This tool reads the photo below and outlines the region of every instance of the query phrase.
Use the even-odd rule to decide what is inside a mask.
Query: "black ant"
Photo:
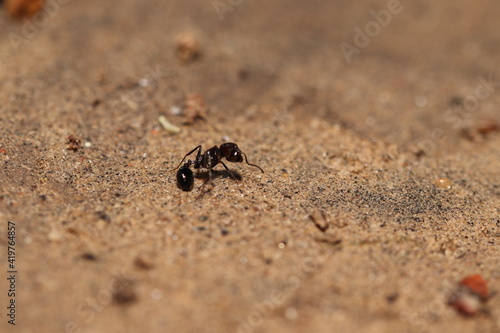
[[[177,171],[177,184],[179,188],[185,191],[189,191],[193,188],[194,178],[193,173],[190,168],[191,164],[195,169],[204,168],[209,170],[209,179],[212,179],[212,170],[217,164],[221,163],[230,175],[234,176],[227,166],[221,159],[225,157],[228,162],[234,162],[236,163],[243,162],[243,155],[245,160],[246,164],[258,168],[264,173],[263,169],[257,165],[248,162],[246,154],[241,151],[237,145],[237,144],[228,142],[220,145],[220,147],[215,146],[202,153],[202,144],[196,147],[185,155],[179,164],[174,170],[178,169],[187,157],[198,150],[197,154],[194,160],[195,161],[189,160]]]

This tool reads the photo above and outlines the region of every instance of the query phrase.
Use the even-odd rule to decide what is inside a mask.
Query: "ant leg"
[[[192,154],[192,153],[198,149],[197,158],[200,154],[201,156],[201,151],[202,145],[200,145],[196,147],[188,153],[186,154],[177,167],[172,170],[174,170],[178,169],[185,159],[187,157]]]
[[[212,180],[212,168],[211,161],[209,158],[208,163],[209,180],[207,181],[211,182]]]
[[[263,173],[264,173],[263,169],[257,165],[249,163],[247,159],[247,155],[244,153],[241,154],[244,155],[246,163],[247,164],[251,166],[255,167],[261,170],[262,172]]]
[[[229,174],[233,179],[238,180],[238,179],[225,164],[225,162],[224,164],[221,160],[220,162],[224,167]]]

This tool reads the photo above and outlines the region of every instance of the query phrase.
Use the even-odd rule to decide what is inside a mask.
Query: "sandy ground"
[[[162,1],[156,0],[60,1],[32,20],[10,21],[2,7],[0,54],[0,265],[1,332],[492,332],[500,332],[500,248],[500,135],[497,130],[500,119],[500,51],[498,21],[500,6],[497,1],[326,1]],[[209,183],[204,172],[198,174],[192,192],[178,190],[173,169],[187,152],[201,143],[205,149],[226,141],[236,142],[251,162],[263,167],[265,173],[244,164],[226,163],[241,180],[234,180],[220,165]],[[461,278],[478,273],[487,281],[491,296],[475,317],[465,317],[447,304]],[[8,221],[15,222],[15,297],[8,297]],[[161,114],[182,130],[177,134],[166,131],[157,120]],[[16,301],[16,326],[7,324],[10,298]],[[82,143],[68,144],[70,134]],[[187,49],[175,50],[184,39]],[[367,28],[370,36],[358,34]]]

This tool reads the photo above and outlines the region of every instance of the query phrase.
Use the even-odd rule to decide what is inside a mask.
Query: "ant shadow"
[[[211,173],[212,175],[212,179],[221,178],[229,178],[234,179],[239,181],[243,179],[242,178],[241,174],[236,171],[232,170],[229,172],[226,170],[216,170],[212,169]],[[210,175],[209,171],[197,171],[194,176],[194,177],[198,179],[202,179],[206,182],[210,180]]]

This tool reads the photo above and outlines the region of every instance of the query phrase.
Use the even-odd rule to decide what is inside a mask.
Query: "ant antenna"
[[[183,162],[187,156],[188,155],[186,155],[177,166],[178,167],[176,167],[173,169],[171,170],[175,170],[178,169]]]
[[[172,171],[175,170],[177,170],[183,162],[188,155],[186,155],[177,166],[176,168],[172,169]],[[194,163],[190,160],[189,159],[187,163],[186,161],[186,163],[188,167],[192,164]]]
[[[174,170],[178,169],[185,159],[195,151],[197,150],[195,149],[200,149],[201,151],[201,145],[200,145],[196,147],[184,156],[184,157],[181,161],[177,166],[177,167],[172,170]],[[190,165],[196,163],[189,160],[188,161],[187,163],[189,167]],[[198,155],[200,152],[199,150]]]
[[[252,164],[248,162],[246,154],[242,152],[242,155],[244,155],[246,163],[247,164],[251,166],[255,167],[261,170],[262,173],[264,173],[264,170],[260,167],[258,165]]]

